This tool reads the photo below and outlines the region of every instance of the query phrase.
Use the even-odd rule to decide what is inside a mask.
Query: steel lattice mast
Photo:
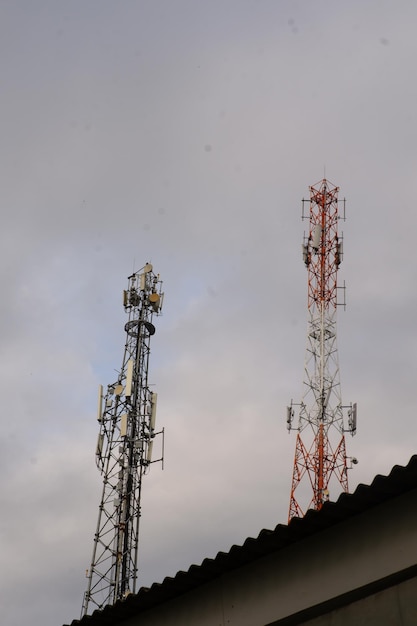
[[[310,188],[310,200],[303,200],[303,219],[309,219],[309,230],[302,245],[303,259],[308,271],[308,306],[309,316],[305,365],[304,394],[299,407],[298,425],[293,428],[294,404],[287,408],[287,430],[298,430],[297,434],[289,510],[289,519],[303,516],[309,508],[319,510],[332,493],[341,491],[348,492],[348,459],[346,455],[345,432],[356,433],[356,404],[345,408],[342,403],[337,345],[336,313],[338,298],[337,272],[343,256],[343,240],[338,234],[338,221],[345,218],[345,200],[342,201],[343,215],[339,215],[338,188],[325,179]],[[309,204],[309,214],[304,215],[305,202]],[[348,408],[346,429],[344,410]],[[357,463],[353,457],[349,461]]]
[[[152,448],[155,435],[155,423],[157,394],[151,391],[148,384],[148,374],[151,336],[156,332],[152,322],[153,316],[160,314],[163,297],[159,275],[154,274],[152,265],[148,263],[143,269],[128,278],[128,288],[123,294],[123,304],[129,320],[125,323],[126,341],[122,365],[118,379],[108,386],[105,394],[101,385],[99,389],[98,418],[100,426],[96,452],[96,463],[103,477],[103,487],[95,536],[91,566],[87,571],[88,585],[84,596],[81,615],[85,615],[89,610],[112,604],[136,591],[141,489],[143,476],[147,471],[152,461]],[[162,429],[162,457],[157,461],[163,461],[163,433]]]

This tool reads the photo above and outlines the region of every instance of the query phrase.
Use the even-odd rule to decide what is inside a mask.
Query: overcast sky
[[[95,465],[97,385],[113,382],[122,361],[125,315],[120,297],[128,275],[150,261],[164,282],[165,304],[152,344],[150,380],[158,394],[158,423],[166,429],[165,469],[155,465],[143,485],[139,584],[147,586],[287,520],[295,437],[285,431],[286,404],[302,399],[307,320],[307,274],[301,258],[301,199],[325,174],[347,200],[347,220],[343,225],[345,253],[338,280],[347,284],[347,310],[338,310],[338,340],[343,402],[358,402],[358,433],[347,441],[347,451],[360,461],[350,474],[350,490],[399,464],[406,464],[417,448],[416,212],[417,128],[416,36],[417,5],[414,1],[264,0],[0,0],[0,72],[1,316],[0,547],[0,609],[2,626],[60,626],[79,617],[92,550],[102,483]]]

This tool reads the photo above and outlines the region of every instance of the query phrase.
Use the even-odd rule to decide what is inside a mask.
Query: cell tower
[[[83,600],[81,616],[86,615],[89,609],[101,608],[136,592],[141,489],[143,476],[147,473],[152,462],[163,462],[163,430],[155,433],[157,394],[149,389],[148,374],[150,350],[150,338],[155,334],[155,327],[152,322],[153,315],[160,315],[163,297],[159,275],[154,275],[152,265],[148,263],[142,269],[128,277],[128,288],[123,293],[123,304],[129,320],[125,324],[126,340],[122,366],[116,381],[108,386],[105,395],[100,384],[97,417],[100,427],[96,452],[96,463],[103,477],[103,487],[95,536],[91,565],[87,572],[88,584]],[[162,458],[152,461],[153,438],[158,434],[162,434]]]
[[[309,229],[302,246],[303,259],[308,271],[308,306],[309,316],[305,364],[304,393],[301,403],[287,407],[287,430],[297,430],[297,434],[289,510],[289,521],[294,517],[303,517],[309,508],[319,510],[330,497],[330,492],[348,492],[348,478],[347,471],[357,459],[346,457],[345,432],[356,433],[356,403],[347,407],[342,404],[337,345],[336,318],[337,304],[344,304],[345,287],[338,288],[337,274],[343,255],[343,238],[338,236],[338,221],[345,218],[345,200],[341,201],[343,214],[339,215],[338,188],[325,179],[310,188],[310,199],[302,201],[302,219],[309,219]],[[293,427],[294,406],[299,406],[298,425]],[[338,293],[342,289],[343,302],[338,302]],[[347,410],[347,429],[345,423],[344,410]],[[309,206],[308,214],[304,213],[306,202]]]

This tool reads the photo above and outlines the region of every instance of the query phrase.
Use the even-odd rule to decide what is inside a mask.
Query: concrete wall
[[[123,626],[262,626],[279,622],[290,616],[353,591],[417,564],[417,489],[320,533],[315,534],[284,549],[231,572],[182,596],[155,607],[123,623]],[[405,620],[415,612],[417,593],[411,594],[415,581],[408,581],[396,587],[309,622],[313,626],[388,625],[417,624],[417,620],[400,622],[398,616]],[[372,622],[372,611],[380,614]],[[382,615],[392,621],[379,621]],[[359,621],[361,615],[368,615],[366,620]]]
[[[352,603],[348,606],[335,610],[317,618],[304,622],[304,626],[417,626],[417,579],[413,578],[356,602]]]

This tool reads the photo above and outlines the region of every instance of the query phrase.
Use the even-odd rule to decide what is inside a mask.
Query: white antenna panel
[[[104,438],[104,434],[100,433],[98,436],[98,438],[96,450],[96,455],[100,457],[101,459],[103,446]]]
[[[146,280],[146,276],[145,274],[141,274],[140,276],[139,289],[143,291],[144,289],[145,291]]]
[[[355,431],[356,431],[357,423],[357,403],[354,403],[352,409],[352,430]]]
[[[160,295],[157,293],[151,293],[149,296],[149,301],[151,304],[153,308],[156,313],[159,311],[160,305]]]
[[[123,386],[119,384],[120,385],[116,385],[114,392],[114,393],[116,396],[120,396],[123,392]]]
[[[149,463],[151,462],[152,454],[153,445],[153,441],[150,441],[148,445],[146,461]]]
[[[99,385],[98,392],[98,404],[97,415],[97,419],[100,423],[102,420],[102,409],[103,389],[103,385]]]
[[[303,262],[306,263],[307,263],[308,257],[308,246],[305,244],[301,244],[302,246],[302,252]]]
[[[320,224],[316,224],[316,225],[313,232],[312,239],[312,247],[316,250],[319,248],[321,239],[322,232],[322,228]]]
[[[127,434],[127,414],[122,414],[120,418],[120,433],[121,437],[125,437]]]
[[[153,392],[151,396],[151,411],[150,428],[152,432],[155,428],[156,418],[157,398],[157,393]]]
[[[125,394],[126,398],[130,398],[132,394],[133,369],[133,365],[134,363],[132,359],[129,359],[127,364],[126,385],[125,390]]]

